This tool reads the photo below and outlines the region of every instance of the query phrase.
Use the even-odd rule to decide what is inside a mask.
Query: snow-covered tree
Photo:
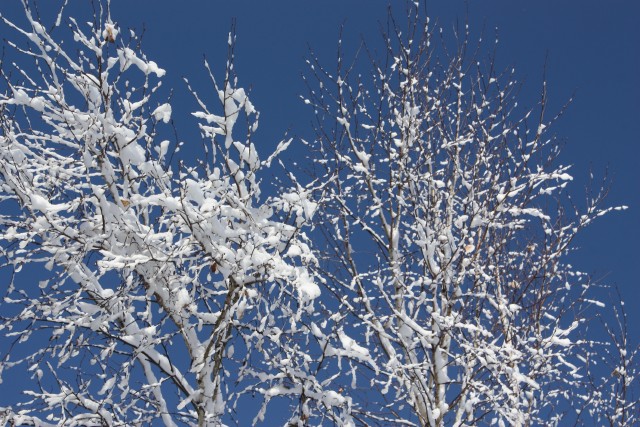
[[[313,241],[320,269],[316,272],[337,303],[331,321],[313,335],[323,344],[325,367],[335,363],[346,374],[345,383],[362,424],[442,426],[483,425],[553,425],[562,422],[628,425],[638,422],[638,404],[629,391],[638,374],[627,369],[631,354],[621,329],[608,329],[612,342],[602,343],[593,336],[581,337],[599,303],[591,298],[596,284],[565,261],[574,238],[589,222],[613,209],[600,207],[605,191],[588,198],[582,210],[575,206],[565,189],[572,180],[568,166],[557,164],[558,146],[545,130],[558,116],[549,117],[545,85],[538,106],[527,111],[518,106],[518,85],[510,73],[498,74],[493,60],[477,62],[478,45],[471,43],[468,27],[454,35],[461,42],[452,50],[410,4],[408,26],[402,28],[390,15],[390,32],[384,36],[386,54],[378,58],[365,45],[366,57],[349,60],[340,51],[336,68],[331,70],[315,57],[310,60],[309,94],[303,100],[315,110],[316,136],[306,144],[312,152],[313,171],[315,199],[320,206],[313,221],[324,237]],[[596,375],[618,374],[610,386],[594,379],[591,362],[603,356],[612,366]]]
[[[289,171],[278,186],[262,182],[292,140],[282,141],[273,154],[262,160],[254,137],[260,115],[238,83],[233,65],[234,33],[229,36],[226,66],[205,63],[213,94],[198,92],[185,82],[198,108],[192,115],[202,136],[202,160],[176,161],[182,142],[172,140],[172,104],[160,88],[165,71],[141,52],[139,38],[112,20],[108,1],[95,3],[93,20],[66,18],[66,0],[54,17],[40,16],[27,0],[22,0],[24,21],[1,20],[12,35],[7,46],[21,59],[0,66],[0,290],[0,381],[20,376],[19,396],[0,396],[0,424],[63,426],[168,425],[408,425],[433,426],[554,424],[564,419],[630,425],[638,422],[635,352],[626,340],[624,311],[618,311],[600,340],[588,335],[601,306],[591,296],[595,284],[565,261],[575,234],[609,209],[600,207],[603,194],[597,193],[580,212],[568,197],[569,167],[556,164],[557,146],[547,134],[546,92],[535,109],[525,112],[516,105],[517,87],[510,75],[497,75],[492,63],[476,63],[465,31],[458,49],[439,56],[431,30],[408,2],[409,25],[402,29],[391,19],[384,58],[346,63],[341,52],[335,73],[311,60],[310,94],[304,101],[315,109],[316,136],[308,139],[310,183]]]
[[[139,51],[135,35],[125,37],[104,6],[90,24],[59,16],[52,25],[37,18],[25,0],[26,28],[4,20],[17,37],[9,44],[31,62],[1,67],[6,90],[0,97],[2,134],[0,138],[0,233],[2,267],[11,280],[3,285],[1,370],[27,368],[20,390],[28,399],[16,407],[3,409],[4,421],[21,425],[150,425],[158,420],[169,426],[185,423],[204,426],[231,420],[237,399],[267,379],[287,375],[273,360],[293,350],[299,356],[305,348],[280,348],[287,340],[278,340],[279,335],[295,334],[296,324],[320,292],[304,266],[315,263],[299,227],[313,215],[314,205],[297,189],[270,197],[261,196],[259,176],[274,158],[260,160],[251,137],[258,127],[258,113],[233,75],[233,34],[229,39],[229,56],[222,82],[209,70],[215,95],[212,107],[194,92],[200,110],[194,113],[210,156],[194,168],[171,163],[171,142],[159,139],[159,132],[171,119],[171,104],[157,95],[165,71]],[[47,272],[40,282],[24,282],[21,273],[36,266]],[[67,21],[75,44],[62,43],[51,35],[63,32]]]

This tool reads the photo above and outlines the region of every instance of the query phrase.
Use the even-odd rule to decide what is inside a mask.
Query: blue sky
[[[640,285],[636,272],[640,257],[637,247],[640,242],[640,169],[637,165],[640,152],[640,33],[640,3],[635,1],[567,1],[543,0],[534,2],[498,0],[470,1],[428,1],[430,17],[451,34],[452,27],[468,18],[473,33],[477,36],[484,32],[488,50],[497,31],[498,37],[497,62],[501,68],[516,68],[516,77],[523,82],[522,104],[533,105],[539,98],[545,60],[549,92],[549,112],[556,112],[575,94],[574,102],[551,130],[564,145],[561,163],[574,165],[572,172],[575,178],[570,188],[577,202],[582,204],[590,169],[598,178],[608,171],[610,188],[609,205],[629,205],[629,210],[604,217],[587,229],[576,243],[581,249],[571,259],[576,266],[606,283],[617,284],[627,302],[631,324],[640,324],[640,311],[634,309],[634,302],[640,298]],[[330,67],[335,64],[339,28],[344,23],[344,38],[353,48],[363,37],[372,48],[380,47],[379,22],[385,22],[388,2],[373,0],[274,1],[270,2],[189,2],[178,8],[173,1],[113,2],[113,18],[124,27],[145,27],[144,46],[148,56],[168,70],[164,83],[175,88],[174,102],[185,103],[185,115],[195,108],[179,79],[185,75],[192,81],[205,77],[202,61],[204,54],[220,72],[226,59],[226,37],[233,17],[237,20],[236,68],[242,86],[251,87],[252,101],[261,112],[261,126],[257,136],[265,156],[288,130],[291,136],[310,138],[312,115],[298,98],[306,92],[300,75],[306,71],[304,62],[310,46],[321,60]],[[287,155],[294,157],[304,155],[294,147]],[[640,330],[636,326],[633,335],[639,340]]]
[[[574,182],[569,186],[578,204],[582,203],[590,170],[599,178],[608,170],[610,189],[608,205],[628,205],[631,209],[604,217],[587,229],[576,243],[581,248],[571,259],[574,265],[606,283],[618,285],[625,300],[635,341],[640,338],[640,314],[634,304],[640,297],[640,283],[635,270],[640,264],[640,165],[640,26],[640,2],[633,0],[567,1],[467,0],[428,1],[429,14],[449,36],[454,25],[468,18],[472,33],[478,36],[483,32],[489,50],[497,30],[498,37],[497,62],[500,68],[516,67],[516,78],[523,82],[522,104],[531,105],[538,102],[545,62],[549,93],[549,112],[556,112],[575,94],[574,102],[551,130],[565,146],[560,161],[564,164],[573,164]],[[186,76],[193,82],[207,78],[202,59],[205,54],[215,71],[222,72],[226,61],[227,36],[233,17],[237,24],[236,69],[242,86],[251,88],[251,100],[262,114],[257,139],[263,157],[272,151],[287,131],[295,140],[312,137],[312,113],[298,97],[306,91],[301,76],[306,70],[304,61],[311,47],[322,62],[330,67],[335,64],[338,34],[342,24],[347,48],[356,46],[363,37],[372,48],[380,47],[379,23],[386,20],[388,2],[375,0],[329,0],[222,1],[112,0],[112,18],[123,28],[133,27],[139,35],[144,25],[143,51],[167,71],[163,87],[173,88],[174,118],[185,120],[196,107],[181,78]],[[1,0],[0,13],[16,16],[21,7],[19,0]],[[198,138],[197,130],[191,121],[192,128],[178,127],[180,139]],[[285,156],[294,159],[305,154],[295,143]],[[87,6],[85,1],[71,0],[68,12],[73,14],[78,5]],[[7,29],[0,25],[0,37],[7,37]],[[200,147],[199,138],[193,145]]]
[[[631,0],[569,1],[541,0],[534,2],[499,0],[473,1],[427,1],[430,16],[449,38],[455,25],[463,25],[468,18],[473,38],[483,35],[487,54],[493,47],[493,39],[498,35],[497,68],[516,70],[515,77],[523,83],[521,105],[533,105],[539,98],[545,61],[549,95],[549,113],[556,113],[575,94],[574,100],[563,116],[550,130],[564,146],[560,162],[574,165],[572,191],[578,203],[583,202],[589,171],[601,177],[608,171],[610,190],[608,201],[610,205],[629,205],[629,210],[602,218],[585,231],[577,243],[581,248],[574,258],[575,265],[607,283],[618,284],[626,300],[631,302],[640,297],[640,285],[634,270],[640,260],[640,253],[636,248],[640,241],[640,168],[636,166],[640,151],[640,35],[640,2]],[[261,126],[257,136],[263,155],[269,154],[286,133],[297,138],[311,138],[312,113],[298,98],[306,92],[301,76],[307,69],[304,62],[311,47],[319,59],[330,68],[335,65],[337,41],[342,24],[347,56],[351,54],[363,38],[373,50],[381,47],[380,24],[386,21],[388,2],[375,0],[327,0],[319,1],[279,0],[270,2],[238,1],[189,1],[178,7],[177,3],[164,0],[138,0],[131,2],[112,0],[112,18],[123,28],[134,28],[139,35],[144,27],[143,52],[167,71],[163,87],[173,89],[174,118],[185,120],[196,107],[182,80],[184,76],[197,86],[207,78],[202,58],[206,56],[215,71],[222,72],[226,61],[227,35],[234,18],[237,24],[236,66],[240,85],[251,89],[251,100],[261,112]],[[18,0],[5,0],[0,11],[5,16],[20,16],[21,4]],[[178,122],[179,139],[199,138],[193,122],[182,125]],[[74,15],[78,10],[87,11],[86,2],[71,0],[66,13]],[[305,155],[294,145],[285,156],[297,157]],[[640,312],[629,311],[636,324],[640,324]],[[7,28],[1,26],[0,37],[6,37]],[[40,4],[44,8],[58,2]],[[211,88],[202,83],[203,92]]]

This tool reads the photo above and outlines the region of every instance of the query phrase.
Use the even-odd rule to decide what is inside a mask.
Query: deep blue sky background
[[[453,27],[468,19],[474,39],[483,33],[487,55],[492,48],[496,30],[499,38],[497,53],[498,69],[516,68],[516,78],[524,83],[520,105],[534,105],[539,99],[545,60],[549,97],[548,117],[559,110],[575,93],[575,99],[561,119],[550,129],[564,145],[561,163],[574,165],[572,192],[578,202],[582,201],[590,169],[599,177],[608,170],[611,189],[608,199],[610,205],[629,205],[629,210],[602,218],[585,231],[577,243],[581,248],[574,258],[575,265],[607,283],[617,284],[626,300],[631,303],[640,298],[640,283],[634,271],[640,263],[640,163],[640,2],[635,0],[598,0],[568,1],[458,0],[428,1],[427,6],[431,20],[444,29],[445,37],[451,38]],[[203,64],[205,54],[216,74],[221,77],[226,61],[227,35],[234,18],[237,24],[236,68],[241,86],[251,89],[251,100],[262,113],[257,139],[262,157],[268,156],[287,131],[296,138],[312,138],[312,111],[299,100],[307,92],[300,75],[308,71],[304,61],[309,55],[309,46],[328,69],[335,69],[338,36],[342,24],[347,58],[363,38],[371,49],[381,49],[380,24],[386,22],[388,2],[380,0],[324,0],[320,1],[280,0],[264,2],[246,0],[228,1],[196,1],[140,0],[132,1],[112,0],[112,17],[122,29],[133,28],[139,35],[144,27],[143,52],[167,71],[163,87],[173,90],[173,108],[180,139],[200,150],[199,134],[193,122],[185,123],[197,107],[181,78],[186,77],[197,87],[212,95]],[[21,1],[2,0],[0,14],[11,17],[21,17]],[[65,15],[86,16],[89,1],[71,0]],[[60,5],[59,1],[38,2],[46,22],[53,22],[52,5]],[[635,324],[640,324],[640,311],[631,305],[628,310]],[[294,144],[285,156],[296,158],[305,154]],[[15,37],[15,33],[0,25],[0,38]],[[393,3],[398,14],[404,10],[404,2],[397,0]],[[636,337],[640,338],[640,328],[636,328]],[[186,149],[181,156],[188,158]]]
[[[640,162],[640,2],[633,0],[568,1],[542,0],[531,2],[507,0],[468,1],[428,1],[429,14],[450,36],[453,26],[468,17],[472,32],[478,37],[483,30],[489,50],[497,27],[499,38],[497,61],[500,68],[515,67],[517,78],[524,82],[522,104],[533,105],[539,98],[545,60],[549,92],[549,112],[554,113],[575,93],[575,101],[551,130],[565,145],[560,162],[573,164],[571,190],[578,202],[583,202],[589,171],[600,177],[608,170],[611,188],[608,200],[609,205],[629,205],[629,210],[603,217],[584,232],[576,243],[582,249],[571,259],[576,266],[604,282],[618,285],[626,302],[635,339],[640,338],[640,313],[635,304],[640,298],[640,284],[636,270],[640,264]],[[307,71],[304,61],[310,45],[323,63],[334,68],[339,27],[344,24],[344,38],[355,46],[363,37],[371,48],[380,47],[379,21],[385,23],[388,2],[373,0],[325,0],[316,2],[295,0],[263,2],[250,1],[220,2],[193,1],[180,3],[154,0],[137,0],[133,2],[113,1],[112,16],[122,27],[146,27],[143,45],[148,56],[168,71],[164,81],[175,88],[175,103],[185,102],[185,111],[175,111],[176,120],[196,108],[179,80],[184,75],[193,81],[205,77],[202,61],[204,53],[214,68],[222,72],[226,58],[226,40],[232,18],[237,18],[236,68],[242,86],[251,87],[252,101],[261,112],[261,125],[257,137],[265,157],[289,129],[292,136],[311,138],[312,112],[302,104],[298,95],[307,93],[300,76]],[[294,158],[305,154],[294,146],[286,155]],[[181,129],[181,139],[190,136]]]
[[[608,168],[611,188],[608,205],[629,205],[629,210],[604,217],[587,229],[576,243],[582,249],[571,258],[574,265],[606,283],[617,284],[626,302],[634,342],[640,340],[640,313],[635,304],[640,298],[640,284],[636,271],[640,263],[640,83],[640,0],[530,1],[498,0],[442,0],[428,2],[429,13],[450,37],[454,25],[468,17],[472,32],[478,37],[484,28],[487,49],[491,49],[496,27],[499,35],[497,58],[499,68],[516,67],[516,77],[524,82],[521,104],[532,105],[539,100],[545,57],[549,94],[549,111],[554,114],[575,92],[575,100],[562,118],[551,129],[565,144],[560,162],[573,164],[574,181],[570,187],[577,201],[582,203],[589,170],[601,177]],[[344,24],[344,38],[354,47],[363,37],[371,48],[380,47],[379,22],[385,22],[388,2],[375,0],[325,0],[223,1],[113,0],[112,17],[121,27],[146,28],[142,46],[148,57],[167,70],[163,88],[174,88],[173,107],[181,140],[197,139],[193,144],[199,151],[200,141],[195,124],[189,129],[182,126],[196,106],[181,79],[186,76],[193,82],[207,78],[202,62],[204,54],[218,75],[223,72],[226,60],[227,36],[233,17],[237,22],[236,69],[242,86],[251,88],[251,99],[261,113],[257,142],[263,158],[271,152],[287,131],[296,138],[312,138],[312,111],[300,101],[299,95],[307,93],[300,75],[307,71],[304,61],[310,45],[322,62],[332,69],[335,64],[339,27]],[[0,13],[17,16],[22,4],[17,0],[1,0]],[[305,155],[299,146],[294,145],[284,156],[294,159]],[[68,14],[80,6],[86,10],[86,0],[71,0]],[[0,37],[15,36],[0,25]],[[186,158],[189,154],[188,148],[181,155]]]

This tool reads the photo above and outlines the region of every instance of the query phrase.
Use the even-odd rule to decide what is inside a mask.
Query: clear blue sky
[[[550,99],[550,112],[556,112],[575,92],[575,100],[561,120],[551,129],[565,144],[560,162],[573,164],[574,181],[570,187],[578,203],[583,203],[584,188],[591,169],[599,177],[608,169],[611,188],[608,200],[609,205],[629,205],[629,210],[602,218],[586,231],[576,243],[581,249],[571,258],[574,265],[606,283],[617,284],[626,300],[634,340],[640,338],[640,317],[634,303],[640,299],[640,283],[635,270],[640,264],[640,75],[640,0],[567,0],[481,0],[442,0],[428,2],[430,14],[446,32],[468,16],[472,31],[477,35],[484,29],[485,39],[492,40],[497,27],[500,41],[497,52],[498,64],[504,68],[516,67],[516,77],[525,82],[522,103],[530,105],[538,101],[545,59]],[[304,61],[310,45],[325,65],[334,66],[339,26],[345,24],[344,38],[354,45],[363,37],[371,47],[381,46],[378,23],[386,20],[388,2],[375,0],[322,0],[224,1],[113,0],[112,17],[121,27],[146,28],[143,43],[146,55],[168,71],[163,86],[174,88],[174,116],[179,124],[196,108],[181,79],[186,76],[193,82],[207,77],[201,60],[205,54],[215,71],[222,72],[226,59],[226,41],[232,18],[237,20],[236,68],[242,86],[251,87],[251,100],[261,112],[260,128],[257,137],[263,157],[272,151],[287,130],[295,137],[310,138],[312,114],[298,98],[306,92],[300,76],[306,70]],[[16,16],[21,8],[19,0],[1,0],[0,13]],[[188,130],[179,126],[181,140],[199,137],[195,126]],[[86,0],[70,0],[70,14],[80,5],[86,9]],[[302,156],[303,152],[294,146],[285,156]],[[0,37],[8,37],[7,29],[0,25]]]
[[[584,189],[590,169],[599,177],[608,169],[611,189],[608,201],[611,205],[627,204],[630,210],[605,217],[586,230],[577,243],[582,249],[571,259],[577,267],[608,283],[618,284],[626,301],[632,324],[640,325],[640,310],[635,310],[635,303],[640,297],[640,284],[635,271],[640,262],[640,202],[640,78],[640,2],[633,0],[570,1],[542,0],[531,2],[507,0],[468,1],[428,1],[429,14],[447,31],[468,16],[472,31],[478,36],[484,29],[485,39],[493,39],[497,27],[499,38],[497,57],[500,66],[516,68],[516,77],[524,82],[523,104],[532,104],[538,100],[546,56],[551,112],[556,112],[575,92],[575,99],[565,115],[551,130],[565,144],[561,162],[574,164],[572,190],[578,204],[584,201]],[[113,3],[113,18],[123,26],[146,27],[144,45],[148,56],[167,69],[166,83],[176,86],[175,102],[188,102],[185,114],[194,108],[191,100],[184,93],[179,79],[185,75],[193,81],[205,76],[202,61],[203,53],[219,71],[224,67],[227,34],[232,18],[237,18],[236,68],[242,85],[251,87],[253,102],[261,112],[261,127],[257,138],[264,146],[263,155],[269,152],[288,129],[294,136],[311,137],[311,111],[305,109],[298,96],[305,93],[301,77],[310,45],[327,66],[335,65],[337,39],[340,25],[345,23],[345,40],[357,43],[362,36],[373,48],[380,45],[378,22],[385,22],[387,2],[374,0],[273,1],[185,2],[179,8],[175,2],[152,0]],[[634,336],[640,338],[640,328],[635,328]],[[294,148],[288,155],[298,155]]]
[[[532,104],[537,101],[546,57],[551,112],[555,112],[575,93],[575,101],[552,130],[565,144],[561,161],[574,165],[572,190],[578,202],[582,202],[586,180],[591,169],[599,177],[608,169],[611,188],[608,204],[630,206],[629,210],[602,218],[583,234],[577,242],[581,249],[574,258],[575,265],[607,283],[618,284],[626,301],[631,303],[640,298],[640,283],[634,271],[640,261],[640,202],[640,169],[638,163],[640,145],[640,2],[633,0],[566,1],[544,0],[533,2],[502,0],[472,1],[428,1],[429,14],[446,32],[468,17],[472,31],[490,41],[498,29],[499,43],[497,53],[498,64],[505,68],[515,66],[517,78],[525,82],[522,104]],[[143,47],[148,56],[166,69],[165,86],[174,88],[174,117],[179,120],[195,109],[192,97],[184,91],[183,76],[195,82],[206,77],[202,61],[204,54],[220,73],[225,65],[227,36],[233,17],[237,20],[236,66],[241,84],[252,89],[252,100],[261,112],[261,127],[258,135],[263,155],[270,152],[287,130],[292,136],[311,137],[311,113],[298,98],[305,90],[300,75],[307,70],[304,63],[310,45],[325,65],[334,66],[339,28],[344,23],[344,39],[354,47],[363,37],[372,48],[380,47],[379,22],[385,22],[388,2],[375,0],[271,1],[193,1],[178,3],[165,0],[114,1],[112,5],[112,18],[123,28],[145,29]],[[19,0],[3,0],[0,13],[17,17],[21,8]],[[179,126],[181,140],[198,137],[195,129]],[[73,14],[79,7],[86,11],[86,2],[72,0],[67,12]],[[640,324],[640,310],[633,310],[633,303],[628,309],[633,324]],[[288,156],[303,155],[294,146]],[[1,26],[0,36],[7,37],[6,28]],[[640,328],[636,328],[635,336],[640,339]],[[43,7],[59,2],[46,2]]]

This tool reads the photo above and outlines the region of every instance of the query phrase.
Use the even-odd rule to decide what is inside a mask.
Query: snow
[[[162,69],[153,61],[145,61],[136,56],[135,52],[131,49],[127,47],[118,50],[118,54],[120,65],[120,71],[123,72],[127,70],[131,65],[134,65],[145,74],[155,74],[159,78],[163,77],[166,72]]]
[[[299,293],[303,301],[309,301],[319,297],[321,293],[320,288],[313,280],[306,271],[301,269],[297,269],[298,274],[295,282]]]
[[[182,308],[188,306],[191,302],[191,298],[189,293],[187,289],[182,288],[177,292],[176,297],[176,305],[178,308]]]
[[[14,89],[13,97],[12,102],[18,105],[29,105],[31,98],[23,89]]]
[[[159,158],[164,158],[168,151],[169,146],[171,141],[167,140],[162,140],[156,149],[156,153],[157,152]]]
[[[120,157],[122,161],[126,164],[139,165],[145,162],[145,150],[138,143],[129,141],[129,143],[122,148],[120,152]]]
[[[164,121],[162,122],[167,123],[170,121],[171,117],[172,109],[170,104],[168,103],[164,103],[155,109],[152,114],[154,117],[156,121]]]
[[[108,391],[112,389],[116,381],[117,377],[114,376],[106,380],[103,386],[98,392],[99,395],[103,395],[107,393]]]
[[[33,209],[38,210],[44,213],[47,213],[51,208],[51,204],[43,197],[37,194],[32,194],[30,197],[31,207],[32,205]]]
[[[360,345],[353,339],[346,334],[343,330],[338,330],[338,337],[342,345],[344,352],[338,352],[342,356],[346,356],[362,362],[366,362],[367,363],[374,368],[377,373],[378,368],[374,360],[372,359],[368,349]]]
[[[567,173],[555,173],[557,174],[552,174],[552,178],[554,178],[560,180],[568,181],[573,180],[573,177]]]
[[[302,252],[301,248],[297,245],[294,244],[289,247],[289,248],[286,255],[289,257],[299,257],[302,253]]]
[[[342,406],[346,401],[345,397],[336,392],[332,390],[323,392],[322,401],[325,405],[329,407],[338,406]]]

